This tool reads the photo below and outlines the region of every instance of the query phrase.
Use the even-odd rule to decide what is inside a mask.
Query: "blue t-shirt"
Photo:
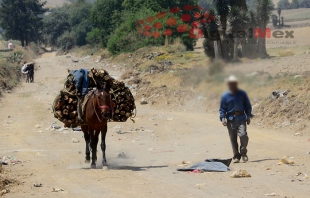
[[[79,69],[81,70],[72,70],[71,73],[74,77],[75,81],[75,85],[76,89],[80,89],[80,86],[82,89],[82,95],[86,95],[88,92],[89,79],[88,74],[88,70],[84,69]]]
[[[250,119],[252,115],[252,107],[249,99],[246,93],[247,92],[241,91],[243,90],[238,90],[236,94],[232,94],[232,93],[228,91],[223,94],[221,99],[220,110],[219,109],[220,117],[221,122],[223,118],[227,118],[228,120],[232,120],[235,118],[237,122],[240,122],[245,121],[249,118]],[[235,112],[245,112],[245,114],[235,116]]]

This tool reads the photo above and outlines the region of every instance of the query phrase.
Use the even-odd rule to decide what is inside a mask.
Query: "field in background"
[[[299,8],[301,9],[296,9],[282,10],[281,12],[281,16],[283,16],[286,22],[297,21],[305,20],[310,19],[310,9],[308,8]],[[274,14],[278,16],[277,10],[274,10],[273,13]]]
[[[66,0],[47,0],[47,5],[45,6],[51,7],[62,6],[63,4],[64,3],[68,1]]]

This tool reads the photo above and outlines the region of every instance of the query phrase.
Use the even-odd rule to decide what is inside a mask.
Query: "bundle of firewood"
[[[131,118],[135,115],[134,110],[136,109],[135,102],[134,98],[129,88],[125,86],[123,82],[118,81],[111,77],[108,72],[102,69],[91,69],[89,72],[89,90],[96,88],[108,90],[111,97],[112,102],[114,103],[113,116],[110,121],[119,122],[125,122],[129,119],[127,118]],[[55,118],[56,118],[67,125],[79,125],[78,120],[77,106],[78,102],[79,93],[76,93],[75,82],[74,76],[70,73],[65,83],[64,89],[60,91],[60,93],[55,100],[53,108]]]
[[[111,77],[107,71],[103,70],[92,69],[89,74],[90,78],[94,78],[92,79],[94,80],[90,79],[90,84],[91,86],[95,86],[99,84],[99,88],[100,87],[108,89],[111,96],[112,101],[115,105],[114,110],[114,115],[112,119],[113,121],[118,122],[123,122],[127,121],[127,119],[132,117],[133,115],[134,117],[134,110],[136,109],[135,102],[134,98],[129,88],[125,86],[123,82],[115,80],[115,79]]]
[[[74,125],[78,124],[78,118],[77,107],[78,101],[76,96],[69,94],[63,90],[59,93],[61,94],[56,98],[54,105],[54,111],[55,117],[61,121],[62,122],[69,125]]]

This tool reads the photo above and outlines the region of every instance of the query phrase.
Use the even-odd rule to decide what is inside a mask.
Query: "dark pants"
[[[34,81],[34,73],[29,73],[29,78],[31,83],[35,82]]]
[[[234,157],[240,159],[242,155],[243,156],[247,154],[247,147],[249,139],[247,133],[247,126],[246,121],[241,122],[237,122],[234,120],[227,122],[227,126],[229,134],[232,147],[233,151]],[[238,142],[237,138],[239,135],[240,141],[240,151],[239,153]]]

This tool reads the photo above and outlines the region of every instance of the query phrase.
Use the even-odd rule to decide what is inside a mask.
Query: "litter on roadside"
[[[284,156],[280,161],[278,164],[279,165],[286,164],[288,164],[291,165],[296,163],[293,161],[293,157],[290,157]]]
[[[64,189],[59,189],[53,188],[52,192],[57,192],[64,191]]]
[[[192,163],[189,161],[182,161],[182,164],[186,165]]]
[[[194,164],[191,166],[187,168],[188,167],[184,167],[176,170],[181,171],[185,171],[190,173],[194,173],[213,172],[226,172],[230,170],[229,167],[230,164],[232,159],[223,159],[225,160],[219,159],[208,159],[203,162],[201,162]]]
[[[269,194],[264,194],[264,196],[276,196],[276,192],[275,194],[274,192]]]
[[[75,128],[72,128],[73,131],[81,131],[83,130],[79,127]]]
[[[79,143],[80,141],[74,138],[72,139],[72,143]]]
[[[61,127],[59,126],[52,125],[51,128],[55,130],[61,129]]]
[[[241,170],[241,169],[236,171],[229,177],[234,178],[244,178],[251,177],[251,175],[245,170]]]
[[[11,191],[7,189],[3,189],[5,190],[0,191],[0,196],[1,196],[10,192]]]
[[[2,165],[13,165],[22,163],[23,162],[19,160],[14,156],[4,156],[0,161]]]
[[[201,183],[203,184],[196,184],[196,185],[199,189],[204,186],[206,186],[206,183]]]
[[[46,154],[43,154],[39,152],[37,152],[36,156],[46,156]]]

